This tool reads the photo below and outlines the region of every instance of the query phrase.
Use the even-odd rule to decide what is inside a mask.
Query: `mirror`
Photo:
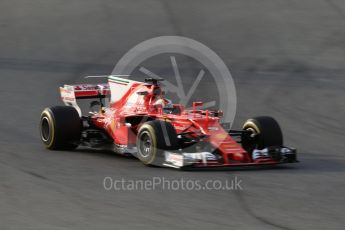
[[[148,91],[140,91],[136,93],[139,95],[145,96],[148,95]]]
[[[193,107],[202,106],[203,104],[203,102],[199,102],[201,101],[197,102],[193,102]]]

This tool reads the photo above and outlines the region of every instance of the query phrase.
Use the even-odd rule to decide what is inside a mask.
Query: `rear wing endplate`
[[[99,84],[95,85],[93,84],[82,84],[78,85],[64,85],[64,87],[60,87],[60,92],[61,98],[65,105],[71,106],[75,108],[78,112],[81,117],[82,115],[81,110],[77,103],[77,99],[86,99],[99,98],[103,98],[109,95],[110,95],[110,91],[109,86],[108,84]]]

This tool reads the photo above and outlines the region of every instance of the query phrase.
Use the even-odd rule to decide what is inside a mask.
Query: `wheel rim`
[[[152,148],[152,141],[150,136],[148,132],[143,132],[140,136],[140,145],[139,143],[140,154],[144,157],[148,157],[150,155]]]
[[[43,117],[41,123],[41,137],[43,141],[47,142],[49,140],[51,133],[51,131],[48,118],[47,117]]]

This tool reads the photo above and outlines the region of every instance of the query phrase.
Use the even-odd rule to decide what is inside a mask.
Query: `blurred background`
[[[341,0],[219,0],[213,1],[169,0],[70,0],[0,0],[0,101],[2,108],[0,114],[0,229],[173,229],[177,228],[200,229],[303,229],[343,229],[345,206],[344,190],[345,76],[345,2]],[[40,113],[45,107],[61,103],[59,98],[58,87],[64,84],[85,82],[83,76],[111,73],[117,61],[131,48],[144,40],[163,35],[178,35],[197,40],[215,51],[224,61],[232,73],[237,91],[237,113],[234,126],[239,127],[248,118],[258,115],[271,115],[281,123],[286,144],[298,148],[301,162],[295,165],[261,170],[243,170],[184,172],[166,169],[144,167],[139,161],[101,152],[80,149],[74,152],[51,152],[44,149],[39,139],[38,126]],[[244,191],[105,191],[102,184],[105,176],[133,179],[149,179],[155,176],[163,176],[167,178],[210,179],[232,178],[236,175],[243,180]],[[177,63],[182,63],[189,84],[197,75],[192,70],[197,67],[177,57]],[[158,61],[148,67],[163,75],[168,68]],[[202,87],[196,95],[206,95]],[[204,87],[211,84],[212,80],[203,82]]]

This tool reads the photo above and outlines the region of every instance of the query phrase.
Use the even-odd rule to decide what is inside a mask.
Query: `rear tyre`
[[[79,144],[81,136],[82,123],[78,113],[75,108],[68,106],[55,106],[48,108],[44,109],[41,115],[40,124],[40,130],[41,138],[44,144],[48,149],[55,150],[72,150],[76,148]]]
[[[243,130],[249,131],[251,132],[245,133],[242,137],[242,146],[247,152],[251,153],[255,149],[263,149],[267,147],[279,146],[283,146],[283,137],[281,129],[277,121],[271,117],[267,116],[258,116],[260,117],[255,117],[246,121],[243,126]]]
[[[179,145],[176,131],[172,124],[167,122],[158,120],[153,120],[155,121],[150,121],[143,124],[138,131],[137,140],[138,157],[142,163],[146,165],[150,165],[161,166],[165,160],[164,154],[164,150],[175,150],[179,148]]]

